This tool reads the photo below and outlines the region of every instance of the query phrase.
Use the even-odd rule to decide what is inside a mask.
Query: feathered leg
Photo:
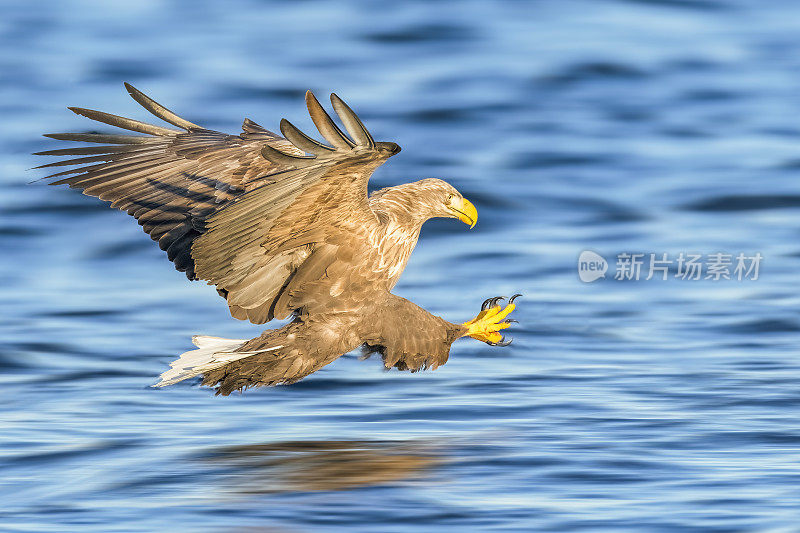
[[[321,315],[313,317],[301,317],[278,329],[265,331],[261,336],[246,342],[234,351],[240,357],[230,356],[220,365],[202,370],[202,385],[217,387],[217,394],[227,395],[234,391],[260,386],[268,386],[294,383],[325,366],[344,354],[356,348],[361,342],[353,332],[352,318],[338,315]]]

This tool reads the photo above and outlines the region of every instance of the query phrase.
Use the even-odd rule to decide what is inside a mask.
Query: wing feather
[[[139,103],[143,107],[155,116],[167,122],[185,130],[202,129],[201,127],[180,117],[168,109],[153,100],[127,82],[123,84],[133,99]]]
[[[96,110],[70,107],[73,112],[99,122],[142,135],[121,135],[101,133],[58,133],[45,135],[52,139],[99,144],[103,146],[75,147],[37,152],[41,155],[68,157],[40,168],[74,167],[48,176],[54,184],[64,184],[111,203],[113,207],[130,213],[167,254],[168,258],[191,279],[203,279],[217,286],[218,292],[227,298],[233,316],[259,323],[287,314],[303,303],[304,286],[321,275],[335,258],[337,246],[326,242],[341,233],[341,220],[366,224],[375,218],[367,203],[367,182],[374,169],[396,152],[381,149],[352,110],[334,94],[332,104],[352,139],[341,131],[310,91],[305,95],[310,116],[330,147],[316,141],[285,120],[280,123],[284,139],[246,118],[240,135],[229,135],[201,127],[181,117],[132,86],[124,84],[131,97],[154,116],[181,130],[168,128]]]
[[[304,152],[316,155],[322,155],[336,150],[313,139],[301,131],[286,119],[282,119],[280,123],[280,129],[285,138]]]
[[[306,101],[310,116],[315,125],[324,138],[334,147],[341,150],[350,150],[355,145],[341,131],[324,109],[310,90],[306,94]]]
[[[114,144],[144,144],[149,142],[149,138],[145,136],[119,135],[100,134],[88,133],[53,133],[51,134],[43,134],[43,136],[57,140],[97,143],[103,144],[107,143]]]
[[[77,114],[102,123],[117,127],[151,135],[171,135],[179,131],[148,124],[140,121],[119,116],[104,112],[76,107],[69,107],[70,110]]]
[[[375,143],[372,137],[359,118],[345,102],[334,93],[331,96],[331,101],[334,109],[340,117],[348,132],[356,142],[356,145],[365,146],[371,149],[375,147]]]

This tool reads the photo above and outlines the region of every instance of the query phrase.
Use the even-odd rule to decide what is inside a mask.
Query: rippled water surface
[[[462,530],[800,531],[800,284],[800,4],[710,0],[371,3],[310,0],[283,4],[237,0],[226,2],[5,2],[0,10],[0,247],[0,530],[9,531],[405,531],[447,526]],[[281,116],[309,129],[301,96],[306,89],[341,94],[361,115],[375,136],[405,148],[372,179],[376,187],[433,176],[449,180],[477,205],[481,221],[471,233],[454,220],[429,223],[396,292],[452,320],[468,320],[485,297],[522,291],[512,347],[495,350],[475,341],[458,341],[446,366],[429,373],[382,372],[379,360],[348,355],[296,385],[221,398],[188,383],[162,390],[147,388],[196,332],[243,339],[259,335],[261,328],[233,320],[212,288],[185,280],[130,218],[74,191],[27,183],[42,176],[30,152],[57,147],[39,134],[94,127],[64,109],[73,104],[146,119],[121,86],[129,81],[197,124],[234,133],[245,115],[274,130]],[[758,281],[662,280],[614,281],[614,257],[620,253],[762,253]],[[587,285],[577,277],[577,256],[589,248],[613,262],[607,278]]]

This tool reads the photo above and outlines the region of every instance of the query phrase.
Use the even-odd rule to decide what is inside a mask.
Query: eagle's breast
[[[385,276],[389,284],[389,288],[394,287],[403,271],[412,252],[417,242],[419,234],[419,228],[412,227],[390,219],[383,227],[376,247],[378,260],[374,270]]]

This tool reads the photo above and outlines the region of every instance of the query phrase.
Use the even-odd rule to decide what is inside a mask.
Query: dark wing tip
[[[145,96],[144,95],[144,94],[128,82],[123,82],[123,84],[128,94],[135,99],[139,95]]]
[[[357,145],[365,146],[371,149],[375,147],[375,142],[371,135],[357,115],[336,93],[331,93],[330,98],[333,107],[349,134],[355,141]]]
[[[127,82],[122,82],[128,94],[138,102],[140,97],[146,100],[150,100],[151,99],[131,84]]]
[[[402,149],[397,143],[385,141],[379,141],[375,143],[377,149],[381,152],[387,153],[389,157],[393,156],[400,152]]]
[[[187,131],[195,129],[202,129],[202,127],[187,120],[179,116],[154,100],[127,82],[123,82],[123,84],[129,94],[135,101],[149,112],[164,121]]]
[[[350,141],[338,127],[319,102],[310,90],[306,92],[306,102],[309,114],[312,120],[322,136],[336,149],[348,151],[355,145]]]
[[[314,107],[321,106],[318,100],[314,94],[311,90],[307,90],[305,94],[305,102],[309,111]]]
[[[313,164],[314,157],[302,156],[298,156],[287,154],[267,144],[264,144],[261,149],[261,154],[266,160],[279,165],[283,165],[296,168],[301,168]]]

